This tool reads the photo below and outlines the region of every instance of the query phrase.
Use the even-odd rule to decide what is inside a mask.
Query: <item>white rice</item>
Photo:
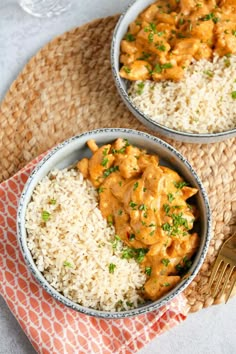
[[[232,99],[232,92],[236,91],[236,55],[229,57],[224,57],[220,58],[215,56],[212,62],[206,60],[194,61],[185,71],[184,77],[180,82],[165,81],[157,82],[149,81],[145,81],[143,91],[138,86],[141,81],[137,81],[132,84],[129,90],[130,97],[136,106],[153,120],[163,125],[176,130],[195,133],[214,133],[229,130],[236,127],[236,99]],[[213,73],[213,77],[209,76],[209,73]]]
[[[116,240],[114,226],[108,226],[99,209],[97,192],[90,182],[83,179],[82,175],[78,171],[65,169],[60,171],[56,170],[42,180],[36,187],[33,193],[32,199],[27,208],[26,219],[26,225],[28,236],[27,242],[37,266],[49,283],[58,291],[75,302],[87,307],[108,311],[134,308],[142,300],[139,296],[137,290],[143,286],[147,278],[141,271],[137,262],[132,259],[122,259],[122,242]],[[48,221],[43,221],[42,216],[43,211],[50,213]],[[110,263],[115,264],[114,273],[109,272]],[[114,250],[114,244],[118,245]],[[117,307],[117,303],[123,304]]]

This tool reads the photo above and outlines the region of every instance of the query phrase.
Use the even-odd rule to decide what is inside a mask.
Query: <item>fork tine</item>
[[[218,270],[221,263],[222,263],[222,259],[218,258],[217,258],[215,262],[214,266],[212,270],[211,276],[209,282],[209,287],[211,287],[215,279],[215,276]]]
[[[229,271],[228,271],[224,280],[224,283],[220,292],[218,296],[220,297],[223,294],[226,287],[233,272],[235,267],[231,265]]]
[[[226,295],[226,298],[225,303],[227,303],[229,299],[231,293],[233,289],[236,282],[236,274],[233,278],[231,285]]]
[[[227,267],[228,267],[229,263],[227,263],[223,262],[223,267],[218,276],[217,281],[214,288],[213,295],[212,293],[213,298],[215,298],[220,286],[222,279]]]

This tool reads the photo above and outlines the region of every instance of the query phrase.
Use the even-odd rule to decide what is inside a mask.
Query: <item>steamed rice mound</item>
[[[82,175],[78,171],[65,169],[60,171],[56,170],[46,177],[36,186],[26,212],[27,243],[37,266],[49,283],[58,291],[68,298],[84,306],[106,311],[121,310],[126,310],[137,307],[142,300],[137,291],[145,284],[146,276],[141,271],[139,266],[134,259],[121,259],[123,243],[115,236],[114,227],[107,225],[107,221],[103,218],[98,207],[98,196],[96,190],[89,181],[83,179]]]
[[[190,66],[186,68],[184,78],[178,82],[166,81],[155,82],[151,81],[137,81],[131,84],[129,91],[130,97],[136,107],[151,118],[154,121],[167,127],[180,131],[194,133],[218,133],[236,128],[236,55],[220,57],[216,56],[213,58],[213,62],[204,59],[193,62]]]

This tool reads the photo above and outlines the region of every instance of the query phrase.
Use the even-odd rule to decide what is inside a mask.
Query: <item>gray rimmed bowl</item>
[[[202,264],[205,258],[210,240],[211,224],[211,216],[208,199],[207,195],[201,181],[187,160],[176,150],[171,146],[162,140],[148,134],[136,130],[114,128],[116,129],[102,129],[90,131],[65,141],[50,151],[39,163],[29,177],[27,181],[19,201],[17,217],[17,232],[19,244],[25,261],[29,269],[35,278],[46,291],[57,300],[69,307],[82,313],[92,316],[108,319],[115,319],[133,316],[149,312],[162,306],[170,301],[184,290],[191,282],[196,275]],[[201,243],[187,277],[183,279],[178,285],[167,294],[156,301],[152,302],[148,302],[135,309],[121,312],[112,312],[100,311],[84,307],[70,300],[58,292],[47,282],[42,273],[38,270],[27,245],[27,234],[25,226],[25,217],[27,205],[30,201],[34,189],[40,180],[50,172],[54,168],[62,169],[68,167],[76,161],[82,158],[91,156],[91,153],[86,144],[87,140],[94,139],[100,145],[109,143],[120,137],[128,139],[130,143],[138,147],[146,149],[148,152],[157,154],[160,158],[160,163],[170,167],[175,170],[192,186],[198,188],[199,191],[196,196],[196,202],[200,212],[199,225]]]
[[[129,84],[128,80],[121,78],[119,74],[120,65],[119,61],[120,53],[120,43],[127,31],[130,23],[135,20],[140,13],[151,4],[155,1],[153,0],[138,0],[140,1],[133,0],[124,13],[120,17],[114,31],[111,46],[111,61],[112,73],[119,93],[123,101],[134,116],[142,123],[149,128],[159,133],[164,136],[180,141],[192,143],[210,143],[222,141],[236,136],[236,128],[231,130],[223,131],[225,132],[200,134],[178,131],[167,127],[154,121],[150,116],[142,112],[131,100],[127,92]]]

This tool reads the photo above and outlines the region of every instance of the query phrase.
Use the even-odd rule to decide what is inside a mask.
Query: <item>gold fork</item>
[[[213,298],[221,296],[224,292],[228,284],[230,289],[227,289],[225,303],[227,302],[233,289],[236,282],[236,234],[235,234],[224,242],[220,250],[214,265],[209,282],[209,288],[212,288],[212,294]],[[212,286],[214,282],[216,282],[214,286]],[[223,284],[221,283],[223,279]]]

